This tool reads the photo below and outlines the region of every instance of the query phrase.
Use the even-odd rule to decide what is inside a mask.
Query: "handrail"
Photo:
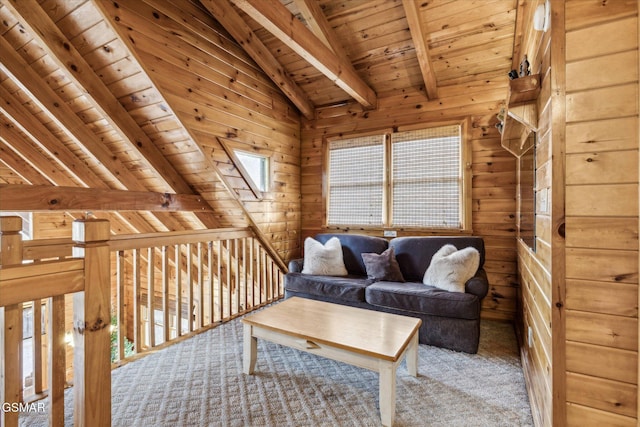
[[[223,228],[221,229],[167,232],[123,235],[119,235],[113,236],[109,242],[110,251],[115,251],[158,246],[165,246],[179,244],[183,243],[187,240],[192,243],[247,237],[253,236],[250,228]]]
[[[83,244],[85,233],[75,233],[76,225],[74,221],[74,238],[22,241],[8,249],[4,244],[9,236],[4,228],[0,228],[2,258],[10,253],[18,256],[0,266],[0,306],[14,307],[13,311],[5,311],[5,319],[22,319],[24,306],[33,320],[31,381],[30,394],[17,393],[15,399],[29,401],[49,395],[54,400],[58,400],[66,381],[70,380],[69,363],[73,349],[64,342],[74,328],[74,339],[87,339],[88,332],[107,331],[110,322],[116,345],[111,356],[114,367],[204,331],[283,297],[283,280],[285,272],[282,260],[272,254],[273,248],[266,247],[251,227],[109,236],[108,225],[100,229],[99,238],[92,234],[93,244]],[[93,316],[71,326],[64,313],[70,310],[70,305],[65,306],[65,297],[68,293],[83,296],[84,313]],[[90,375],[101,370],[85,359],[82,363],[74,362],[74,383],[78,391],[86,390],[79,375]],[[98,295],[100,305],[88,307],[89,299],[97,297],[98,289],[87,284],[100,281],[86,277],[89,271],[104,277],[113,293]],[[81,255],[95,247],[100,247],[100,256],[92,258],[91,269]],[[7,369],[23,365],[15,351],[6,358]],[[19,333],[12,336],[13,348],[22,346],[22,326],[18,326]],[[77,399],[79,405],[96,405],[95,398],[85,397]],[[12,238],[19,239],[20,226],[10,218],[13,231]],[[22,388],[22,374],[18,372],[9,379]],[[60,419],[61,405],[54,404],[52,419]],[[75,415],[82,417],[87,415],[85,408],[75,408]],[[9,417],[6,425],[13,426],[16,419]],[[43,361],[42,355],[49,355],[49,365]],[[39,318],[47,319],[41,330]],[[101,376],[97,383],[104,384],[106,380]],[[78,220],[82,224],[92,220]]]
[[[85,266],[84,259],[69,259],[60,261],[53,261],[37,264],[26,264],[14,266],[0,267],[0,307],[53,297],[78,292],[84,290],[84,270]],[[40,280],[38,286],[33,286],[33,281],[46,276],[46,280]]]
[[[28,306],[33,318],[32,352],[33,361],[32,396],[43,396],[45,377],[48,388],[50,425],[64,425],[64,391],[67,368],[65,334],[65,296],[73,293],[73,340],[76,350],[74,357],[74,425],[110,426],[111,417],[111,384],[109,355],[102,350],[110,345],[106,320],[109,316],[108,302],[110,298],[109,250],[106,242],[109,238],[109,222],[102,220],[76,220],[73,224],[73,239],[75,243],[71,253],[75,258],[42,261],[28,257],[37,253],[46,258],[63,258],[68,255],[69,241],[57,239],[51,247],[42,242],[27,245],[26,252],[21,237],[22,221],[21,217],[1,217],[0,222],[0,303],[0,336],[3,362],[0,366],[0,402],[7,404],[0,413],[0,424],[9,427],[18,426],[18,409],[25,400],[23,381],[23,307]],[[42,330],[43,299],[47,301],[44,307],[48,326]],[[48,335],[48,344],[42,341],[43,331]],[[47,363],[43,363],[42,357],[45,347]]]
[[[72,251],[74,243],[70,238],[59,238],[57,239],[43,239],[23,241],[23,252],[22,259],[31,261],[54,258],[66,258],[72,256]]]

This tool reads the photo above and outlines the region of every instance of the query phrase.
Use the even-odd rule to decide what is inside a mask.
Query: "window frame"
[[[251,193],[253,193],[253,197],[240,196],[240,200],[260,200],[267,199],[273,187],[273,151],[265,148],[255,146],[248,144],[219,137],[218,140],[227,154]],[[236,152],[241,152],[251,156],[260,157],[264,158],[266,162],[266,175],[265,179],[266,191],[261,191],[257,184],[253,180],[249,172],[245,167],[243,163],[237,155]]]
[[[392,128],[383,128],[366,132],[355,132],[323,136],[322,201],[323,205],[322,228],[326,230],[350,230],[357,229],[369,231],[388,230],[400,231],[405,230],[414,232],[421,231],[426,231],[439,234],[444,233],[448,234],[455,233],[467,234],[472,233],[472,200],[471,187],[472,175],[471,171],[472,159],[472,151],[470,145],[470,119],[465,119],[421,124],[416,124]],[[460,125],[460,175],[461,179],[460,190],[460,220],[461,224],[459,228],[446,228],[392,225],[393,217],[393,195],[392,146],[391,133],[427,129],[451,125]],[[328,224],[329,212],[329,201],[330,145],[332,141],[363,137],[372,135],[384,135],[383,184],[383,208],[382,217],[383,223],[379,225]]]

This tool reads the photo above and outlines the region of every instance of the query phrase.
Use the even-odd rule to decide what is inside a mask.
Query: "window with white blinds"
[[[438,127],[329,141],[328,147],[328,178],[327,225],[431,228],[444,229],[460,229],[464,227],[462,130],[459,124]]]
[[[451,228],[461,228],[461,190],[462,186],[461,163],[461,134],[459,125],[402,132],[391,134],[392,154],[392,221],[391,226],[396,227]]]
[[[331,225],[383,225],[384,154],[384,135],[377,135],[339,140],[330,142],[329,147],[329,181],[327,222]]]

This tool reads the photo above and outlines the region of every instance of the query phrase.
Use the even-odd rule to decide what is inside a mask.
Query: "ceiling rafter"
[[[343,61],[350,62],[348,56],[335,32],[329,23],[320,6],[316,0],[294,0],[294,2],[312,32],[329,48]]]
[[[143,184],[120,162],[108,151],[97,135],[90,131],[83,121],[73,111],[55,92],[52,88],[45,83],[26,62],[10,45],[4,37],[0,37],[0,55],[3,59],[0,67],[13,81],[17,85],[44,111],[77,143],[79,147],[89,155],[93,156],[99,161],[106,173],[113,177],[123,190],[127,189],[137,191],[147,191]],[[163,213],[155,213],[159,220],[170,230],[182,229],[180,222],[173,217]]]
[[[267,252],[283,271],[288,269],[280,255],[268,238],[258,225],[252,214],[234,190],[228,179],[217,164],[210,156],[204,155],[205,159],[220,181],[229,195],[233,198],[242,212],[252,230]],[[154,80],[153,73],[148,71],[145,65],[140,59],[133,42],[127,33],[120,20],[118,13],[119,6],[107,0],[100,0],[94,3],[106,21],[118,35],[129,51],[132,56],[137,62],[147,76],[154,84],[160,94],[163,95],[161,87]],[[194,143],[204,154],[206,150],[203,149],[205,144],[196,137],[192,129],[184,124],[183,119],[179,113],[175,113],[176,110],[171,107],[171,103],[165,98],[166,103],[174,113],[176,118],[181,125],[185,132]],[[210,146],[218,146],[222,147],[218,141],[205,141]]]
[[[42,185],[0,185],[0,195],[3,210],[24,211],[69,210],[74,211],[139,211],[162,212],[196,211],[213,210],[200,196],[190,194],[174,194],[151,192],[128,191],[104,189]]]
[[[64,101],[58,95],[30,66],[13,48],[5,38],[0,37],[0,55],[3,59],[0,66],[16,85],[28,95],[44,112],[48,113],[60,128],[64,130],[85,153],[95,157],[102,165],[106,173],[119,182],[120,189],[126,189],[124,182],[130,183],[137,190],[144,190],[142,185],[121,162],[114,158],[101,141],[88,129],[86,125]]]
[[[351,63],[341,59],[329,48],[323,43],[299,20],[292,15],[287,8],[277,0],[231,0],[235,5],[285,44],[352,97],[366,109],[373,109],[377,107],[377,95],[358,75]]]
[[[191,190],[188,185],[159,151],[102,81],[94,72],[74,46],[58,28],[35,0],[5,0],[5,5],[34,38],[42,48],[60,68],[65,69],[70,80],[79,87],[83,88],[83,93],[93,107],[97,109],[122,138],[130,149],[137,153],[148,167],[153,170],[168,185],[167,191],[187,192]]]
[[[37,171],[49,181],[55,185],[76,186],[79,184],[71,178],[65,173],[56,167],[57,163],[52,163],[51,159],[35,148],[28,137],[19,133],[13,126],[4,126],[0,141],[2,141],[20,156],[33,168]]]
[[[202,0],[201,2],[207,9],[243,48],[248,55],[253,59],[285,95],[300,111],[308,119],[313,119],[315,115],[315,107],[304,92],[288,75],[282,66],[255,34],[227,0]]]
[[[1,161],[17,175],[26,181],[33,185],[51,185],[51,182],[32,166],[21,156],[12,149],[8,141],[5,141],[0,138],[0,153]],[[3,204],[0,199],[0,208],[3,208]]]
[[[194,194],[193,190],[189,185],[160,151],[85,60],[73,45],[55,24],[35,0],[8,0],[5,4],[9,9],[49,55],[59,67],[66,70],[69,77],[74,83],[85,90],[85,96],[122,138],[128,148],[138,155],[150,170],[154,172],[157,178],[167,185],[167,191],[188,194]],[[219,226],[219,221],[210,215],[196,214],[206,228],[214,228]]]
[[[106,186],[103,180],[95,174],[87,164],[80,159],[70,150],[56,138],[52,138],[49,130],[38,120],[31,113],[18,99],[0,84],[0,98],[4,101],[0,106],[0,112],[12,121],[13,125],[19,129],[53,159],[85,186],[97,187]]]
[[[18,99],[0,84],[0,98],[4,101],[0,106],[0,111],[10,120],[12,125],[21,130],[35,144],[52,159],[53,159],[74,178],[86,187],[105,189],[109,188],[105,182],[84,162],[80,159],[56,138],[52,136],[43,124],[38,120],[22,105]],[[8,165],[17,173],[21,171],[20,175],[34,185],[43,185],[51,183],[41,175],[20,157],[20,162],[14,165]],[[129,213],[117,214],[121,218],[117,221],[126,223],[128,229],[140,232],[151,232],[155,231],[140,214]],[[28,166],[35,174],[24,176],[22,165]],[[13,145],[13,137],[9,142]],[[5,159],[5,153],[2,158]]]
[[[411,35],[414,45],[421,72],[425,86],[425,90],[429,99],[432,100],[438,98],[438,94],[437,81],[430,57],[428,43],[424,36],[427,33],[423,27],[419,9],[420,3],[414,0],[403,0],[403,4]]]

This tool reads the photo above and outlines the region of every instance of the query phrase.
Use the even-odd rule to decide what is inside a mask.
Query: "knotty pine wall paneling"
[[[536,251],[518,241],[518,271],[522,293],[522,359],[535,425],[585,425],[636,426],[638,421],[638,125],[638,5],[636,0],[613,2],[571,0],[552,2],[552,27],[548,33],[537,34],[525,25],[522,46],[534,67],[532,71],[543,74],[542,88],[537,103],[539,124],[536,147]],[[526,342],[530,328],[532,341]]]
[[[517,242],[518,272],[521,294],[518,299],[519,309],[517,323],[521,340],[521,355],[534,421],[538,426],[553,426],[553,366],[555,326],[552,321],[553,294],[552,279],[553,239],[553,215],[558,213],[552,209],[552,197],[559,204],[558,195],[552,193],[553,181],[563,182],[557,175],[563,169],[555,169],[553,161],[554,123],[552,96],[552,77],[551,57],[553,28],[545,33],[534,30],[530,24],[536,6],[545,2],[538,1],[527,4],[523,10],[522,55],[526,54],[531,65],[531,73],[542,75],[541,90],[537,100],[538,122],[538,130],[535,137],[535,183],[534,188],[536,193],[535,216],[535,251],[531,249],[518,237]],[[542,202],[544,193],[547,203]],[[523,58],[515,58],[519,62]]]
[[[464,84],[439,87],[439,100],[429,101],[423,92],[419,90],[388,94],[379,98],[379,109],[372,111],[363,111],[361,107],[352,103],[344,105],[317,109],[317,120],[303,122],[301,157],[301,191],[302,195],[301,240],[308,236],[329,231],[324,227],[323,178],[323,139],[330,136],[382,130],[400,126],[422,124],[427,128],[430,123],[470,119],[469,141],[472,154],[472,234],[484,237],[486,249],[486,267],[490,285],[489,295],[483,301],[482,316],[486,318],[514,320],[516,305],[517,272],[516,265],[517,256],[515,240],[516,227],[515,216],[516,159],[501,147],[499,134],[495,128],[495,117],[506,95],[508,82],[506,76],[499,75],[481,82],[468,82]],[[348,232],[382,236],[383,229],[353,229]],[[398,236],[415,235],[429,235],[429,230],[408,230],[398,230]]]
[[[140,1],[100,2],[113,24],[126,33],[138,59],[166,102],[139,108],[141,122],[152,111],[171,110],[179,121],[178,126],[169,120],[167,129],[150,129],[154,139],[170,157],[176,169],[208,200],[213,200],[222,226],[246,226],[248,213],[284,261],[299,253],[300,190],[299,153],[300,128],[299,113],[224,29],[195,1],[183,1],[179,5],[157,0]],[[248,188],[217,138],[225,138],[246,147],[246,151],[270,152],[270,190],[259,200],[246,196]],[[130,96],[124,83],[119,95],[123,98]],[[220,182],[210,164],[215,165],[225,182]]]
[[[566,3],[566,264],[566,425],[584,425],[595,422],[608,425],[627,426],[638,425],[638,180],[639,176],[638,157],[638,4],[637,0],[613,2],[603,7],[602,2],[573,0]]]

